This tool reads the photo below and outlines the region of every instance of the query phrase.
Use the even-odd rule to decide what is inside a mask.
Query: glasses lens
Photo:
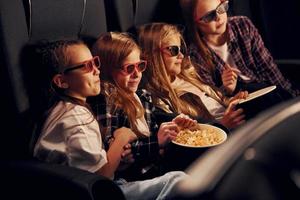
[[[94,65],[99,69],[101,65],[100,60],[98,56],[94,57],[94,58],[93,62],[94,60]]]
[[[216,19],[216,14],[217,16],[216,10],[214,10],[210,12],[201,18],[201,20],[207,23],[212,21]]]
[[[135,65],[134,64],[130,64],[129,66],[128,64],[125,70],[127,73],[128,74],[132,74],[133,73],[135,69]]]
[[[93,70],[93,65],[91,60],[89,61],[84,64],[85,66],[86,72],[89,72]]]
[[[186,47],[185,49],[182,45],[180,48],[180,52],[184,55],[186,55],[186,51],[187,53],[186,49]]]
[[[143,72],[146,68],[146,62],[144,61],[140,61],[142,62],[138,63],[138,70],[139,72]]]
[[[226,2],[221,3],[216,10],[216,11],[218,14],[222,14],[228,11],[229,6],[228,1],[224,1]]]
[[[167,49],[169,49],[171,56],[177,56],[179,53],[179,47],[177,46],[171,46]]]

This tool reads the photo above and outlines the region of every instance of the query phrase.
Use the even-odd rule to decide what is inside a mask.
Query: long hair
[[[186,25],[188,30],[187,32],[188,34],[188,42],[191,43],[195,44],[201,55],[204,61],[206,66],[211,73],[212,74],[213,74],[215,70],[215,66],[213,61],[213,57],[211,52],[208,48],[202,36],[203,35],[199,29],[198,28],[195,21],[195,14],[197,6],[197,3],[201,0],[180,0],[180,4],[185,22]],[[193,64],[196,66],[197,68],[197,64]]]
[[[162,43],[171,36],[175,34],[180,37],[183,48],[184,48],[185,44],[184,40],[177,26],[163,23],[154,23],[141,26],[139,30],[139,43],[142,49],[142,57],[148,61],[148,67],[145,72],[143,77],[146,88],[151,92],[153,97],[154,103],[158,103],[158,100],[162,100],[167,99],[170,104],[172,108],[175,112],[188,114],[195,117],[200,116],[206,118],[212,118],[203,103],[201,102],[197,105],[192,104],[191,101],[179,97],[174,89],[172,88],[170,80],[167,78],[168,74],[163,59],[161,48]],[[197,87],[202,83],[200,78],[192,66],[189,57],[184,57],[182,64],[182,69],[179,77],[189,82]]]
[[[108,98],[107,103],[111,103],[113,107],[111,113],[118,109],[122,109],[127,116],[131,127],[135,132],[139,134],[135,121],[144,115],[145,111],[143,107],[134,96],[126,91],[119,85],[115,82],[112,76],[113,71],[120,69],[123,64],[124,60],[128,57],[131,52],[136,49],[140,51],[140,49],[137,44],[129,34],[125,33],[109,32],[111,33],[105,33],[100,36],[92,48],[92,54],[100,57],[102,65],[101,72],[101,79],[103,84],[105,82],[110,84],[110,88],[108,91],[107,87],[103,87],[102,90]],[[114,87],[114,89],[111,88]]]

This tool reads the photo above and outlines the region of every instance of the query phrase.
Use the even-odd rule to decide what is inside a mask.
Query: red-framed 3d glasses
[[[74,70],[83,68],[83,70],[85,73],[90,72],[94,69],[94,65],[97,69],[100,69],[101,64],[100,60],[101,59],[97,56],[93,57],[92,59],[85,61],[82,63],[75,66],[71,67],[68,68],[63,71],[63,74],[65,74],[69,72]]]
[[[142,60],[136,63],[131,63],[127,64],[122,67],[121,71],[128,75],[132,74],[136,71],[141,72],[145,71],[147,64],[148,63],[144,60]]]

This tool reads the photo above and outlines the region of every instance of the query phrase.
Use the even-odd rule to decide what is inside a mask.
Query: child
[[[235,110],[235,106],[239,100],[247,96],[247,92],[241,92],[232,98],[228,98],[215,88],[205,85],[195,71],[194,67],[190,63],[189,58],[184,56],[184,50],[185,48],[184,41],[180,32],[176,26],[163,23],[154,23],[141,26],[139,30],[139,40],[142,51],[142,57],[147,61],[149,66],[145,72],[144,80],[145,86],[151,93],[155,104],[167,112],[181,112],[194,117],[200,117],[210,119],[217,119],[222,124],[228,128],[234,128],[245,122],[244,121],[243,109],[239,109]]]
[[[34,152],[34,156],[43,161],[71,166],[92,172],[112,179],[115,171],[119,165],[121,157],[125,150],[124,146],[136,139],[136,135],[128,128],[123,128],[117,129],[114,133],[114,141],[111,142],[108,151],[104,150],[98,123],[91,112],[86,102],[86,97],[93,96],[100,94],[100,60],[98,56],[92,57],[91,53],[85,44],[77,40],[73,41],[66,40],[53,42],[40,47],[38,51],[42,57],[43,64],[42,67],[47,67],[49,78],[44,80],[49,80],[48,87],[45,91],[52,91],[51,106],[47,113],[47,118],[43,124],[40,136],[35,146]],[[170,191],[175,184],[186,175],[182,172],[171,172],[151,180],[134,182],[128,183],[123,180],[116,180],[127,199],[164,199],[170,196]]]
[[[229,1],[221,0],[180,0],[181,5],[188,29],[191,57],[195,63],[199,74],[208,84],[213,85],[222,89],[231,95],[241,90],[246,90],[251,92],[260,88],[270,85],[277,85],[277,93],[281,98],[273,103],[276,103],[289,98],[294,97],[300,94],[299,90],[294,88],[289,81],[282,74],[278,68],[269,52],[264,45],[263,41],[256,28],[247,17],[241,16],[227,17],[227,12],[229,5]]]
[[[101,35],[93,46],[92,51],[93,55],[100,56],[103,64],[101,79],[106,81],[106,84],[103,84],[104,88],[102,91],[106,99],[106,104],[101,106],[101,101],[96,100],[96,110],[98,119],[103,126],[101,130],[105,131],[105,140],[109,143],[110,138],[113,138],[113,131],[123,126],[129,127],[134,131],[138,138],[138,140],[131,144],[133,153],[133,160],[129,158],[124,158],[124,162],[132,160],[133,164],[123,172],[119,172],[127,175],[127,179],[136,179],[142,177],[156,175],[160,173],[160,159],[163,149],[169,142],[175,138],[179,130],[179,126],[186,127],[195,125],[196,121],[191,119],[184,115],[179,115],[170,122],[164,122],[159,126],[152,112],[154,108],[151,101],[150,95],[145,91],[137,91],[143,72],[147,65],[146,61],[140,59],[140,49],[134,40],[127,33],[116,33],[112,32]]]

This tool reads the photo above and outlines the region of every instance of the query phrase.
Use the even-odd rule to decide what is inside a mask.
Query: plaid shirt
[[[131,143],[132,147],[133,154],[136,160],[144,160],[151,161],[156,160],[159,155],[159,149],[157,136],[158,128],[155,118],[152,112],[154,112],[155,108],[152,103],[152,100],[150,94],[144,90],[140,90],[136,92],[140,98],[145,110],[145,119],[147,123],[150,130],[150,137],[139,138],[135,141]],[[105,95],[98,95],[94,100],[93,98],[92,108],[96,114],[96,117],[99,123],[101,128],[101,132],[104,136],[103,139],[107,149],[109,144],[110,139],[113,138],[113,134],[115,130],[122,127],[126,127],[130,128],[129,120],[126,114],[121,110],[117,110],[112,113],[112,102],[107,103]]]
[[[295,97],[300,94],[300,90],[293,89],[291,84],[288,80],[284,78],[274,61],[271,55],[264,45],[263,41],[256,28],[248,18],[243,16],[228,17],[228,26],[227,26],[229,34],[228,48],[238,69],[245,75],[249,77],[253,82],[271,84],[280,86]],[[199,65],[198,71],[200,76],[210,84],[218,87],[222,86],[221,72],[223,71],[224,66],[224,62],[211,48],[207,46],[210,50],[212,54],[216,69],[215,74],[212,76],[208,69],[206,69],[205,63],[195,45],[191,43],[190,52],[192,60]],[[244,82],[239,77],[238,82]]]

